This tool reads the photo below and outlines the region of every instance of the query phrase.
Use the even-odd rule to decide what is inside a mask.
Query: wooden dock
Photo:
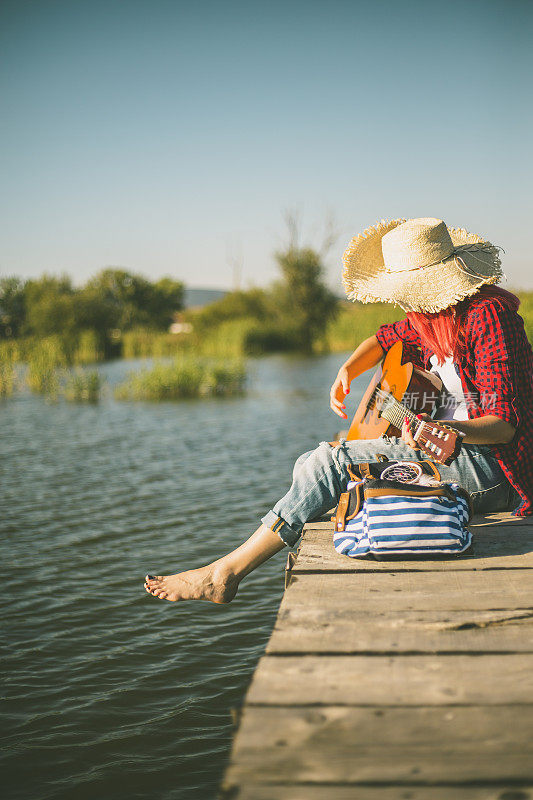
[[[329,520],[307,524],[298,553],[289,555],[286,589],[272,636],[254,675],[246,699],[220,797],[230,800],[529,800],[533,795],[533,522],[506,514],[491,514],[474,519],[475,553],[451,560],[386,562],[353,560],[335,553]]]

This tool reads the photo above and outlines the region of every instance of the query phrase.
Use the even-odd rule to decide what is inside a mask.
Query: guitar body
[[[400,429],[380,414],[381,402],[376,397],[376,390],[381,390],[389,394],[416,414],[424,413],[431,414],[437,404],[442,388],[442,382],[438,376],[415,366],[409,362],[402,364],[403,343],[399,340],[388,351],[382,363],[377,369],[355,413],[346,438],[350,440],[355,439],[377,439],[383,434],[399,437],[401,433]]]

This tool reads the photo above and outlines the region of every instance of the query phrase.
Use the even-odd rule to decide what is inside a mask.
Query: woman
[[[519,517],[533,514],[533,464],[530,457],[533,446],[533,354],[524,331],[523,319],[517,314],[518,298],[495,285],[503,276],[497,247],[464,230],[449,228],[440,219],[424,218],[379,223],[354,238],[345,252],[343,281],[349,298],[366,302],[394,302],[408,313],[403,321],[380,327],[375,335],[362,342],[341,368],[331,390],[331,409],[346,420],[344,401],[354,377],[377,365],[391,346],[401,338],[406,360],[439,373],[446,389],[445,400],[435,414],[464,434],[462,450],[449,467],[439,467],[443,481],[457,481],[471,493],[475,511],[512,510]],[[263,518],[257,531],[236,550],[204,567],[170,576],[146,577],[145,590],[158,598],[170,600],[203,599],[223,604],[232,601],[242,578],[285,546],[294,547],[307,520],[320,516],[335,506],[349,479],[347,465],[376,460],[376,453],[384,453],[391,459],[418,459],[425,457],[417,448],[406,419],[399,437],[321,443],[316,449],[301,456],[295,464],[291,489]]]

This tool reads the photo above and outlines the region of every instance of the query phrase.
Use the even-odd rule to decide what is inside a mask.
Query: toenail
[[[155,576],[148,574],[146,577],[147,580],[155,580]]]

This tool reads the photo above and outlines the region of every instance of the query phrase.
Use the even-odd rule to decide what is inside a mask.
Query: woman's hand
[[[350,392],[350,380],[347,368],[343,366],[339,370],[337,377],[330,390],[330,407],[337,415],[344,419],[347,419],[344,402],[345,396]]]
[[[417,444],[413,437],[413,433],[410,422],[406,416],[404,420],[401,431],[401,439],[415,450],[419,450],[420,448]],[[421,420],[429,420],[432,418],[427,414],[420,414],[416,417]]]

